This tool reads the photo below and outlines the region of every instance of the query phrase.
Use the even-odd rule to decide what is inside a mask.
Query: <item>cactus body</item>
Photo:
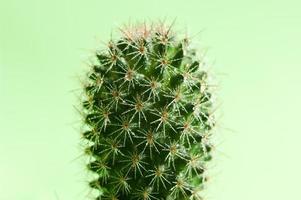
[[[85,98],[83,102],[84,123],[86,127],[82,137],[88,142],[85,151],[91,159],[88,164],[88,169],[93,171],[98,177],[90,182],[90,186],[100,192],[97,199],[125,200],[129,199],[146,200],[164,199],[177,200],[202,200],[200,192],[203,188],[206,178],[204,174],[206,164],[211,158],[210,152],[211,148],[208,137],[214,124],[211,114],[212,100],[207,81],[207,73],[201,64],[202,60],[197,55],[195,49],[190,47],[190,41],[186,38],[178,39],[176,34],[172,32],[171,26],[159,25],[150,29],[145,26],[136,26],[122,30],[123,35],[117,40],[110,40],[107,49],[96,54],[98,64],[93,65],[87,76],[87,81],[84,86]]]

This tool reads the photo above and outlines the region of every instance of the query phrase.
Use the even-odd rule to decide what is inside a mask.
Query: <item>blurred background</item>
[[[79,1],[63,0],[32,0],[24,1],[11,0],[0,2],[0,200],[84,200],[89,192],[87,185],[89,176],[85,168],[79,132],[80,124],[79,117],[73,106],[78,104],[76,94],[80,86],[78,78],[87,69],[86,64],[94,50],[102,46],[101,41],[106,41],[114,29],[125,23],[147,20],[176,19],[178,27],[192,35],[197,34],[196,40],[201,48],[208,49],[208,56],[219,83],[220,116],[216,133],[216,145],[215,158],[210,169],[210,177],[204,197],[209,200],[266,200],[301,199],[300,187],[301,151],[300,109],[301,96],[300,92],[301,80],[301,22],[300,1],[286,0],[245,0],[212,1],[194,0],[187,1],[173,0],[112,0],[108,1],[94,0]]]

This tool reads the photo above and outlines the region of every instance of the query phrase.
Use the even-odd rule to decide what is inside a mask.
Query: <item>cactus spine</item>
[[[93,64],[87,75],[84,87],[83,113],[85,128],[82,135],[87,143],[85,152],[89,157],[88,169],[93,171],[98,177],[90,182],[90,187],[99,191],[99,196],[95,199],[125,200],[129,199],[144,200],[166,199],[173,200],[202,200],[200,193],[206,180],[204,173],[207,161],[211,159],[211,146],[208,138],[214,125],[212,114],[212,99],[207,82],[207,72],[202,65],[203,60],[197,55],[197,50],[191,47],[190,42],[186,37],[179,39],[170,26],[163,24],[149,27],[144,24],[121,29],[122,35],[119,40],[110,40],[107,49],[96,53],[97,64]]]

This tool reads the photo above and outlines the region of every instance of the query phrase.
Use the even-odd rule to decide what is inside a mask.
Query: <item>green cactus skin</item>
[[[161,24],[149,27],[144,24],[121,29],[122,35],[119,40],[110,40],[107,49],[96,53],[97,62],[88,73],[84,87],[84,99],[82,103],[85,130],[82,135],[87,144],[85,152],[89,157],[88,169],[96,174],[97,178],[89,183],[90,187],[99,191],[99,196],[95,199],[126,200],[130,199],[143,200],[187,200],[201,200],[201,192],[207,179],[204,173],[207,163],[211,158],[211,152],[212,146],[208,140],[214,126],[212,111],[212,95],[208,86],[208,74],[202,64],[202,60],[197,54],[197,50],[191,47],[189,38],[178,39],[172,30],[172,26]]]

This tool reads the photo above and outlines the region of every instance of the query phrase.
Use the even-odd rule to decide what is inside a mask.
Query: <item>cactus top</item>
[[[96,179],[90,182],[91,187],[99,191],[99,195],[96,199],[126,200],[130,199],[145,200],[165,199],[176,200],[200,200],[206,177],[204,173],[206,169],[206,162],[210,160],[211,143],[208,139],[214,124],[212,113],[212,100],[207,81],[207,72],[203,66],[203,60],[191,46],[189,38],[178,39],[171,26],[161,25],[150,27],[144,25],[121,29],[122,35],[119,39],[110,41],[107,48],[100,52],[96,52],[97,62],[88,73],[84,87],[83,113],[86,130],[81,134],[87,143],[85,152],[89,155],[88,169],[92,171],[97,175]]]

